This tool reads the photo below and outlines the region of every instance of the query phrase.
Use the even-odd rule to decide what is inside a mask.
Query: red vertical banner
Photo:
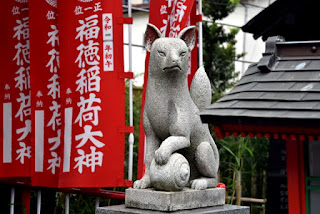
[[[125,94],[123,59],[123,24],[122,1],[78,0],[68,1],[58,0],[59,22],[60,52],[61,96],[63,131],[63,149],[61,153],[63,158],[59,181],[59,187],[80,187],[125,186],[124,175],[124,164]]]
[[[162,37],[171,37],[176,38],[181,30],[188,26],[192,25],[196,25],[196,1],[192,0],[175,0],[171,1],[165,0],[151,0],[149,10],[149,23],[153,24],[160,30]],[[141,114],[140,137],[139,141],[138,176],[138,180],[142,177],[144,172],[143,167],[144,169],[144,145],[145,141],[144,137],[144,132],[142,123],[143,119],[143,114]],[[194,48],[189,57],[189,70],[188,81],[190,86],[193,76],[197,69],[197,48]],[[145,68],[144,81],[142,101],[142,111],[143,113],[146,87],[148,76],[149,54],[147,51],[146,57]]]
[[[191,51],[191,55],[189,61],[189,73],[188,78],[189,88],[190,86],[194,75],[198,69],[198,50],[197,46],[198,42],[198,37],[195,41],[195,48]],[[197,14],[197,3],[198,2],[194,1],[191,11],[190,18],[188,22],[188,25],[192,26],[196,26],[198,21]],[[197,36],[198,35],[196,31],[196,38]]]
[[[29,0],[30,54],[31,81],[32,125],[32,147],[33,149],[31,179],[32,185],[38,186],[57,187],[60,169],[62,160],[60,150],[62,142],[61,135],[62,128],[61,113],[60,90],[60,72],[58,27],[57,4],[57,0]]]
[[[0,1],[0,11],[1,17],[0,26],[2,30],[0,35],[1,55],[0,62],[2,66],[1,72],[2,76],[0,81],[1,93],[1,102],[0,106],[1,114],[1,123],[0,166],[0,177],[30,177],[31,142],[30,144],[31,129],[31,111],[30,88],[30,74],[29,35],[29,28],[28,5],[27,0],[13,0],[11,1]]]

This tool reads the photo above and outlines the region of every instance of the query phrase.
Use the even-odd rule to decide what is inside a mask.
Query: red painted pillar
[[[288,208],[289,214],[305,214],[305,198],[304,171],[303,146],[301,141],[288,139],[286,141],[286,148],[287,170],[287,176],[288,198]]]
[[[26,208],[21,207],[23,208],[20,209],[22,209],[21,213],[30,214],[30,206],[31,196],[31,192],[29,188],[27,189],[26,187],[24,190],[23,188],[22,195],[22,205]],[[27,211],[25,213],[24,209]]]
[[[301,214],[306,214],[306,203],[305,186],[305,170],[304,153],[304,149],[303,140],[300,140],[299,143],[299,160],[300,168],[299,166],[300,174],[300,185],[299,183],[300,189],[300,193],[301,197],[300,200],[301,210]]]

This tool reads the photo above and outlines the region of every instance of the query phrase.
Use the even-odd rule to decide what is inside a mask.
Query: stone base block
[[[171,212],[173,211],[191,209],[207,207],[222,205],[225,203],[225,189],[221,188],[214,188],[203,190],[195,190],[188,188],[183,189],[182,191],[172,192],[160,191],[156,191],[152,189],[136,189],[130,188],[126,190],[125,206],[129,208],[135,208],[147,210],[167,211]]]
[[[230,205],[221,205],[217,206],[204,208],[200,208],[191,210],[186,210],[180,211],[170,212],[170,214],[250,214],[250,209],[249,207]],[[159,214],[168,213],[166,212],[156,211],[144,210],[132,208],[126,208],[125,205],[116,205],[118,206],[102,207],[97,208],[95,214]]]

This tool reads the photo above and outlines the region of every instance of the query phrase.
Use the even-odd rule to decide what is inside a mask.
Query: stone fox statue
[[[219,156],[217,148],[214,141],[211,136],[207,124],[202,124],[198,111],[211,103],[211,89],[209,80],[203,68],[200,68],[193,79],[190,92],[189,93],[187,80],[188,72],[188,54],[194,48],[195,42],[195,26],[188,27],[182,30],[177,38],[161,38],[161,33],[155,26],[148,24],[145,37],[145,44],[146,48],[150,53],[149,74],[148,78],[143,119],[143,123],[146,136],[145,173],[141,180],[137,180],[134,184],[134,188],[138,188],[142,189],[146,188],[153,187],[150,177],[150,166],[152,161],[161,166],[166,164],[173,153],[178,153],[184,156],[190,164],[190,177],[186,186],[199,190],[217,186],[217,173],[219,165]]]

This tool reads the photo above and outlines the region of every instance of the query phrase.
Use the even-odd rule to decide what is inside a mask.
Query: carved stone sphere
[[[151,183],[153,187],[159,190],[172,191],[177,191],[183,189],[188,183],[190,176],[190,167],[188,162],[185,157],[178,153],[173,153],[170,158],[168,162],[164,165],[160,165],[156,163],[154,159],[153,160],[150,167],[150,177]]]

